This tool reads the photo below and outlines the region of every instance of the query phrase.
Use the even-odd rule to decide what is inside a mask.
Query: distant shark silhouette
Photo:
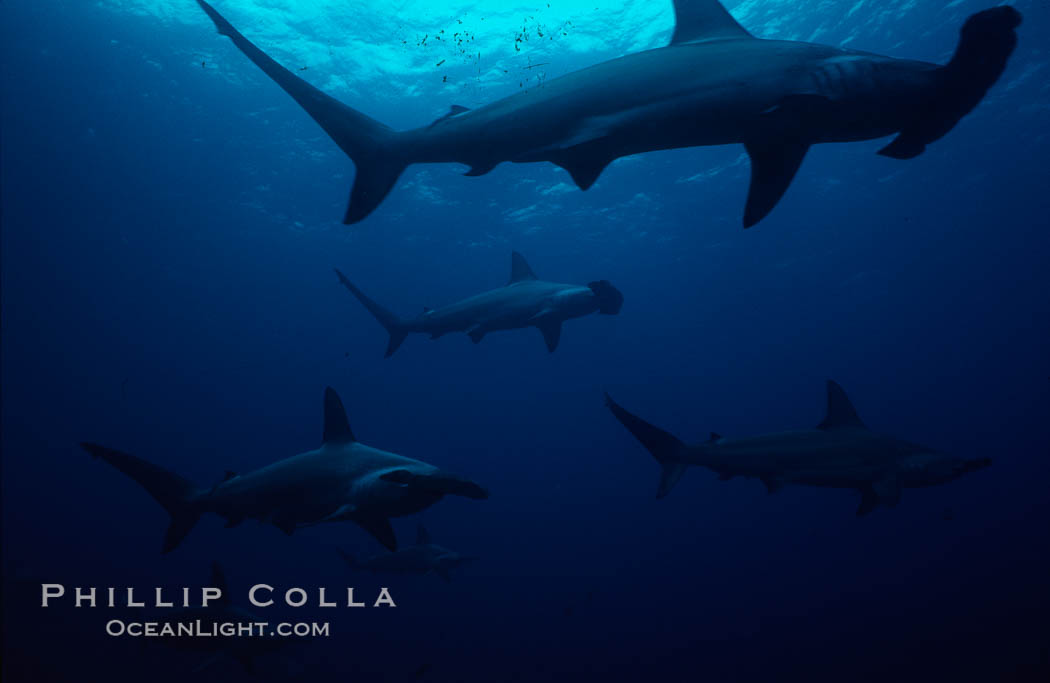
[[[259,656],[280,650],[294,641],[289,637],[279,637],[265,632],[248,636],[232,636],[216,637],[182,636],[160,638],[161,641],[179,650],[206,653],[208,657],[194,669],[194,673],[199,673],[213,665],[223,657],[229,657],[239,662],[248,673],[256,672],[255,661]],[[257,615],[234,605],[222,567],[217,562],[213,562],[211,580],[208,586],[221,589],[221,597],[213,604],[203,607],[178,608],[166,617],[166,621],[183,623],[199,621],[203,631],[210,632],[214,625],[226,623],[258,623],[263,621]]]
[[[370,214],[389,193],[401,173],[409,164],[453,162],[469,165],[468,177],[486,174],[502,162],[551,162],[567,170],[580,189],[589,189],[607,165],[619,157],[656,150],[743,143],[751,160],[751,183],[742,223],[747,228],[767,216],[787,189],[811,144],[860,141],[898,134],[880,153],[897,159],[913,159],[975,107],[1000,76],[1015,45],[1021,14],[1009,5],[973,14],[964,24],[955,56],[943,66],[800,42],[755,39],[715,0],[674,0],[676,25],[669,45],[607,61],[546,82],[542,87],[523,91],[472,111],[458,105],[428,126],[399,133],[323,93],[278,64],[248,40],[204,0],[197,0],[219,31],[301,105],[355,163],[357,171],[344,223],[356,223]]]
[[[451,332],[465,331],[475,343],[479,343],[486,334],[493,331],[536,327],[542,333],[549,351],[553,352],[559,344],[562,323],[566,320],[596,312],[612,315],[618,314],[623,304],[623,295],[606,280],[595,281],[583,286],[539,281],[521,254],[512,252],[511,275],[507,285],[434,310],[425,308],[422,314],[413,319],[401,319],[369,298],[340,271],[335,270],[340,281],[388,331],[390,337],[385,356],[389,357],[397,350],[409,333],[425,333],[437,338]]]
[[[439,576],[447,582],[451,580],[449,571],[477,558],[465,556],[433,543],[425,527],[420,523],[417,529],[416,545],[409,546],[390,553],[359,559],[339,549],[340,554],[351,569],[362,569],[377,573],[412,574],[422,574],[433,573]]]
[[[191,530],[201,515],[209,511],[225,518],[229,529],[249,518],[271,523],[290,535],[300,527],[326,522],[353,521],[392,551],[398,546],[389,518],[419,512],[449,494],[476,499],[488,498],[487,492],[474,482],[444,472],[427,463],[369,447],[356,440],[350,428],[342,402],[334,390],[328,386],[324,396],[324,428],[321,448],[285,459],[244,475],[227,472],[224,479],[209,489],[201,489],[180,476],[134,456],[91,443],[81,443],[83,448],[138,482],[172,517],[162,545],[163,554],[173,550]]]
[[[794,484],[858,490],[863,496],[856,515],[863,516],[880,504],[891,507],[899,502],[902,489],[929,486],[950,482],[966,473],[991,465],[988,458],[965,460],[941,454],[925,447],[869,431],[859,418],[845,393],[836,382],[827,381],[827,416],[815,429],[779,433],[740,439],[727,439],[713,433],[705,444],[686,445],[672,435],[627,412],[606,394],[607,405],[615,416],[650,452],[663,468],[656,497],[666,496],[684,473],[687,466],[698,465],[713,470],[725,481],[735,476],[759,478],[772,494],[786,484]]]

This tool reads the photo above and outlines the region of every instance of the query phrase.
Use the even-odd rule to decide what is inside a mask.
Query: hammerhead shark
[[[553,352],[559,344],[562,322],[596,312],[609,315],[619,314],[624,296],[606,280],[595,281],[582,286],[540,281],[520,253],[512,251],[510,280],[507,285],[468,298],[438,309],[424,308],[422,314],[412,320],[400,318],[370,299],[339,270],[335,270],[340,281],[384,327],[390,335],[385,357],[390,357],[399,347],[409,333],[427,333],[434,339],[451,332],[465,331],[474,343],[479,343],[487,333],[494,331],[535,327],[541,331],[549,351]]]
[[[421,522],[417,529],[416,545],[409,546],[390,553],[359,559],[350,554],[340,550],[340,554],[351,569],[362,569],[377,573],[414,574],[434,573],[447,582],[451,580],[449,571],[477,558],[465,556],[433,543],[429,533]]]
[[[942,454],[926,447],[870,431],[860,419],[842,388],[830,379],[827,383],[827,413],[823,421],[814,429],[787,432],[730,440],[712,432],[708,442],[687,446],[677,438],[628,412],[606,395],[607,405],[615,416],[655,458],[663,469],[656,497],[665,497],[680,479],[689,465],[703,466],[717,473],[723,481],[737,476],[760,479],[771,494],[790,484],[858,490],[862,497],[856,516],[866,515],[878,505],[893,507],[900,501],[902,489],[930,486],[949,482],[969,472],[989,466],[991,461],[986,458],[967,460]]]
[[[162,553],[170,552],[187,536],[203,513],[210,512],[225,518],[229,529],[249,518],[272,524],[290,535],[298,528],[326,522],[353,521],[392,551],[398,547],[389,518],[417,513],[440,500],[446,494],[476,499],[488,498],[486,490],[472,481],[442,471],[428,463],[373,448],[359,442],[352,433],[342,402],[330,386],[324,393],[324,430],[320,448],[288,458],[243,475],[228,471],[222,480],[210,488],[200,488],[176,474],[137,457],[92,443],[81,443],[83,448],[139,483],[170,514],[171,521],[163,541]]]
[[[676,23],[669,45],[596,64],[472,110],[456,105],[428,126],[399,132],[332,98],[284,68],[247,39],[204,0],[196,0],[224,36],[299,103],[353,161],[357,171],[343,223],[361,222],[384,200],[408,164],[457,162],[469,166],[468,176],[482,176],[503,162],[551,162],[567,170],[581,191],[591,187],[609,163],[620,157],[657,150],[743,143],[751,161],[750,187],[743,218],[744,228],[754,225],[770,212],[788,188],[811,144],[860,141],[897,134],[879,153],[897,159],[914,159],[974,108],[1000,76],[1014,47],[1021,14],[1009,5],[975,13],[965,22],[955,54],[945,66],[802,42],[755,39],[715,0],[674,0]]]
[[[291,637],[279,637],[266,632],[240,636],[212,637],[186,636],[164,637],[159,640],[179,650],[205,653],[207,657],[193,670],[195,674],[208,668],[225,656],[237,660],[248,673],[256,672],[255,660],[259,657],[279,650],[293,642]],[[168,616],[168,622],[199,622],[208,633],[215,625],[227,623],[257,623],[263,621],[259,616],[234,604],[227,583],[224,571],[218,562],[213,562],[209,587],[218,588],[222,593],[215,603],[204,607],[197,606],[176,609]]]

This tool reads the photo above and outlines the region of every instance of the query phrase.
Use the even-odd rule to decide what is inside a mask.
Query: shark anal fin
[[[481,342],[488,331],[481,325],[477,325],[467,330],[467,333],[473,343],[477,344]]]
[[[915,136],[911,136],[906,132],[902,132],[892,141],[877,152],[880,155],[895,159],[902,160],[912,159],[922,154],[926,148],[926,144]]]
[[[743,220],[744,228],[751,227],[767,216],[783,196],[798,170],[809,148],[808,143],[775,141],[771,143],[750,143],[744,144],[751,161],[751,181]]]
[[[520,252],[513,251],[511,255],[511,272],[508,284],[524,281],[533,281],[538,279],[534,272]]]
[[[748,38],[752,37],[729,13],[717,0],[674,0],[674,6],[676,22],[670,45],[684,43],[723,39]]]
[[[827,380],[827,410],[826,417],[816,428],[825,431],[844,428],[867,429],[857,414],[855,409],[841,386],[832,380]]]
[[[541,332],[543,336],[549,352],[554,352],[558,346],[560,339],[562,324],[561,320],[546,320],[536,324],[536,326]]]
[[[324,418],[323,443],[348,443],[356,441],[349,425],[344,406],[335,390],[330,387],[326,387],[324,397]]]
[[[870,513],[878,504],[878,496],[870,486],[861,490],[861,501],[856,512],[856,517],[861,517]]]
[[[763,477],[761,480],[765,486],[768,494],[773,494],[778,492],[784,485],[784,481],[774,477]]]
[[[359,526],[370,534],[386,548],[391,551],[397,551],[397,543],[395,534],[388,518],[380,517],[365,517],[354,520]]]

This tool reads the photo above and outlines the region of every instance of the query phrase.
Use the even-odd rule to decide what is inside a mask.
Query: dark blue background
[[[308,680],[408,680],[424,664],[423,680],[1024,680],[1047,672],[1047,515],[1050,309],[1046,4],[1026,2],[1020,45],[1004,79],[975,113],[921,157],[907,164],[877,157],[879,142],[814,148],[780,207],[755,229],[738,228],[748,171],[736,147],[678,151],[613,165],[593,191],[557,196],[557,207],[527,227],[506,220],[506,211],[531,205],[521,181],[568,182],[567,174],[546,165],[502,167],[484,178],[460,178],[456,167],[413,168],[374,217],[354,229],[340,226],[351,166],[297,107],[207,26],[162,25],[67,1],[3,7],[3,567],[5,575],[4,668],[13,680],[184,680],[201,658],[101,634],[108,610],[37,609],[39,581],[105,586],[201,585],[213,558],[224,563],[238,601],[249,585],[392,587],[398,610],[302,610],[294,619],[330,619],[334,636],[267,659],[261,678]],[[167,466],[202,484],[314,447],[320,441],[322,388],[329,383],[341,393],[359,439],[469,475],[492,490],[489,501],[444,500],[423,515],[437,542],[483,558],[451,582],[352,575],[338,561],[335,546],[370,554],[379,546],[353,525],[332,525],[287,536],[255,523],[230,531],[209,517],[169,556],[158,555],[167,515],[133,483],[82,453],[77,441],[96,440]],[[824,379],[843,384],[869,426],[967,458],[991,456],[995,466],[943,487],[907,492],[900,507],[857,520],[853,493],[790,487],[772,498],[754,481],[719,482],[709,471],[691,470],[668,499],[654,500],[658,466],[603,408],[601,391],[686,440],[808,426],[822,419]],[[411,339],[384,362],[385,333],[334,279],[337,266],[387,307],[407,315],[505,282],[512,248],[524,252],[540,277],[569,283],[609,278],[627,297],[620,317],[595,316],[566,324],[559,351],[549,356],[537,331],[493,334],[476,347],[462,336]],[[887,42],[862,47],[939,60],[953,47],[958,25],[932,26],[918,14]],[[246,82],[238,88],[208,74],[189,54],[199,47]],[[421,124],[450,103],[424,111],[368,111],[398,126]],[[229,660],[204,672],[202,680],[233,680],[245,674]],[[411,182],[437,187],[445,202],[429,202],[411,193]],[[674,180],[723,165],[728,169],[700,183]],[[325,155],[319,166],[296,141],[303,138]],[[395,521],[403,543],[412,537],[415,520]]]

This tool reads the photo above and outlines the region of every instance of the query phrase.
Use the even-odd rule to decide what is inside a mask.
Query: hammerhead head
[[[401,319],[368,297],[337,269],[335,271],[340,281],[386,329],[390,336],[385,358],[391,356],[399,347],[409,333],[427,333],[434,339],[451,332],[465,331],[474,343],[479,343],[486,334],[493,331],[536,327],[541,331],[549,351],[553,352],[559,344],[562,323],[566,320],[596,312],[609,315],[619,314],[624,296],[606,280],[595,281],[581,286],[540,281],[519,252],[512,252],[510,278],[507,285],[434,310],[427,308],[415,319]]]
[[[416,545],[409,546],[390,553],[359,559],[350,554],[340,550],[340,554],[351,569],[362,569],[376,573],[419,574],[435,573],[447,582],[451,580],[449,571],[477,558],[465,556],[433,543],[429,533],[421,522],[417,529]]]
[[[242,476],[228,471],[222,480],[210,488],[200,488],[180,476],[137,457],[92,443],[80,444],[90,454],[105,461],[141,485],[172,517],[162,545],[162,554],[173,550],[191,530],[203,513],[210,512],[225,518],[229,529],[249,518],[271,523],[290,535],[298,528],[325,522],[353,521],[392,551],[398,546],[389,518],[417,513],[449,494],[475,499],[487,499],[488,493],[475,482],[442,471],[427,463],[366,446],[354,438],[341,399],[330,386],[324,393],[324,428],[321,448],[287,458]]]
[[[860,491],[861,502],[856,514],[862,517],[880,504],[891,508],[899,502],[902,489],[930,486],[949,482],[969,472],[989,466],[991,461],[986,458],[967,460],[938,453],[926,447],[872,432],[862,422],[842,388],[835,382],[827,381],[827,415],[817,428],[729,440],[713,432],[707,442],[688,446],[674,436],[646,422],[625,410],[606,395],[606,402],[613,414],[650,452],[663,468],[656,497],[666,496],[683,475],[688,465],[699,465],[715,471],[723,481],[737,476],[761,479],[771,494],[787,484],[853,489]]]
[[[715,0],[674,0],[676,23],[669,45],[599,63],[473,110],[458,105],[428,126],[398,132],[323,93],[274,61],[246,38],[204,0],[197,0],[221,33],[299,103],[353,161],[357,170],[344,223],[360,222],[382,202],[408,164],[453,162],[468,165],[467,176],[482,176],[502,162],[551,162],[567,170],[580,190],[591,188],[607,165],[619,157],[657,150],[742,143],[751,159],[751,180],[743,221],[747,228],[768,215],[787,189],[811,144],[858,141],[898,135],[879,153],[897,159],[915,158],[974,108],[1000,76],[1014,47],[1021,14],[1009,5],[976,13],[965,22],[954,57],[944,66],[801,42],[755,39]]]

